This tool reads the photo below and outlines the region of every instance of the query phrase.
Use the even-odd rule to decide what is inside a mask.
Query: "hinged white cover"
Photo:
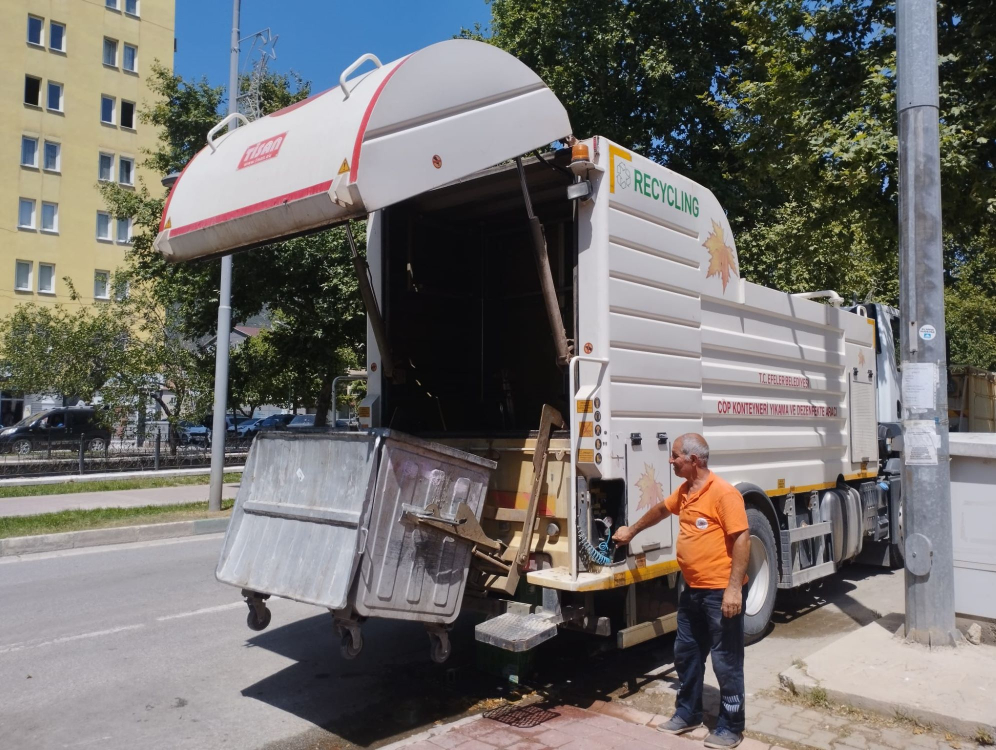
[[[563,106],[537,75],[511,55],[488,44],[466,40],[440,42],[346,82],[349,96],[338,86],[219,137],[212,147],[204,147],[188,164],[168,198],[155,247],[172,260],[189,260],[252,247],[356,218],[548,144],[572,132]]]

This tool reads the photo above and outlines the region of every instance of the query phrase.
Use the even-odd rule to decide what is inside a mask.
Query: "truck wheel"
[[[751,546],[747,570],[749,581],[744,606],[744,630],[747,643],[751,643],[762,638],[768,628],[773,610],[777,591],[778,569],[777,549],[773,530],[766,516],[757,508],[747,507],[747,514]]]

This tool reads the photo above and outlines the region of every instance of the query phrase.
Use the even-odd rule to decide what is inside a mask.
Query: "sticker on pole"
[[[919,329],[918,333],[920,338],[926,341],[933,340],[936,336],[936,331],[935,327],[929,324],[924,324]]]

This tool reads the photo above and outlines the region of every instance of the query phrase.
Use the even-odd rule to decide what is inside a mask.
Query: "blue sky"
[[[241,34],[243,38],[266,27],[279,36],[276,61],[271,62],[271,69],[282,72],[293,70],[312,82],[314,91],[320,91],[335,85],[342,70],[362,54],[372,52],[386,63],[434,42],[448,39],[476,22],[486,25],[490,18],[490,9],[484,0],[290,0],[242,0]],[[176,34],[178,46],[174,61],[175,71],[185,78],[207,77],[213,85],[227,85],[232,1],[228,0],[176,0]],[[243,47],[243,56],[248,50],[247,42]]]

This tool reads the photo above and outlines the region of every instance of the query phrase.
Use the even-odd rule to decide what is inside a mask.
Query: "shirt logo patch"
[[[708,526],[708,521],[704,518],[699,517],[695,522],[695,524],[698,529],[705,530]]]

